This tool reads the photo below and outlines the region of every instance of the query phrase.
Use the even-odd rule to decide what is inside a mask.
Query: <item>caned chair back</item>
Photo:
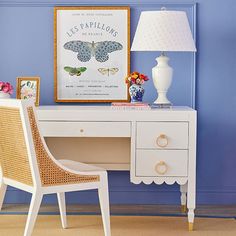
[[[0,163],[3,177],[28,185],[33,186],[33,182],[32,167],[30,163],[30,159],[31,151],[28,143],[26,142],[27,130],[25,126],[25,120],[24,114],[20,100],[10,99],[1,99],[0,102]]]

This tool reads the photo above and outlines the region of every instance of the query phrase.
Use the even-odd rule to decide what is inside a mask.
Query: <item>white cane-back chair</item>
[[[43,195],[46,194],[57,193],[62,225],[63,228],[67,228],[65,197],[65,192],[77,191],[82,190],[97,189],[99,197],[105,236],[110,236],[110,224],[109,201],[107,172],[101,168],[73,161],[65,160],[56,160],[51,154],[41,134],[33,101],[29,100],[1,99],[0,102],[0,189],[0,211],[6,191],[7,185],[32,193],[32,197],[24,233],[24,236],[31,236]]]

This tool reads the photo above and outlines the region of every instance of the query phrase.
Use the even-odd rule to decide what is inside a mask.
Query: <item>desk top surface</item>
[[[66,106],[57,105],[55,106],[41,106],[37,108],[37,112],[39,120],[42,121],[77,121],[81,120],[82,121],[128,121],[147,120],[151,121],[164,120],[188,120],[189,115],[195,115],[196,111],[191,108],[187,107],[170,107],[172,108],[151,109],[150,107],[144,108],[117,107],[107,106],[82,106],[84,105]]]
[[[169,112],[178,111],[195,111],[192,108],[184,106],[175,106],[168,108],[157,108],[143,107],[139,107],[119,106],[115,106],[103,105],[97,106],[91,105],[58,105],[50,106],[44,105],[46,106],[40,106],[36,109],[40,112],[43,111],[90,111],[105,111],[109,112],[110,110],[111,112],[118,111],[132,112],[135,111],[141,112],[139,111],[152,112],[166,112],[171,111]]]

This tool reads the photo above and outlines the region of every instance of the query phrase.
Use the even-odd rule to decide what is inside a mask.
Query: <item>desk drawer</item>
[[[136,176],[140,176],[153,177],[158,176],[175,177],[173,176],[186,177],[188,174],[187,168],[188,166],[188,151],[186,150],[137,150],[136,155]]]
[[[137,122],[137,148],[164,149],[188,149],[188,122]]]
[[[42,132],[42,135],[46,137],[130,137],[130,133],[131,127],[130,122],[65,122],[41,121],[40,124],[40,128]]]

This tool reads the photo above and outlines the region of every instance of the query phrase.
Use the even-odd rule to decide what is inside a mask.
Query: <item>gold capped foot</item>
[[[187,211],[187,206],[185,205],[181,205],[181,211],[182,213],[186,213]]]
[[[193,229],[194,223],[189,223],[191,222],[188,223],[189,231],[193,231]]]

